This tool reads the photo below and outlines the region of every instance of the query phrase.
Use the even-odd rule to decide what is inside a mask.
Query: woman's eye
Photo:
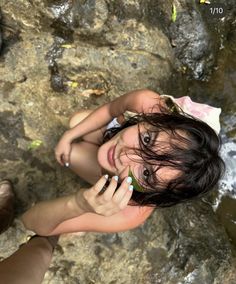
[[[144,169],[143,172],[143,176],[144,180],[147,180],[150,174],[149,170],[148,169]]]
[[[145,133],[144,133],[143,137],[143,141],[145,145],[149,144],[151,140],[151,138],[148,132],[147,132]]]

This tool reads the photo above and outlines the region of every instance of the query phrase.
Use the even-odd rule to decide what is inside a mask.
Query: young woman
[[[92,111],[80,111],[73,116],[70,121],[70,129],[65,132],[58,144],[55,151],[57,161],[62,165],[68,166],[81,177],[93,186],[88,189],[83,189],[72,195],[51,201],[38,203],[22,216],[22,220],[27,229],[35,230],[38,234],[49,235],[80,231],[116,232],[133,228],[143,223],[155,208],[169,206],[200,196],[214,187],[223,173],[224,164],[219,155],[220,141],[218,135],[220,110],[209,106],[192,102],[188,97],[176,99],[168,96],[161,96],[151,90],[138,90],[126,94]],[[81,142],[74,142],[80,137]],[[108,176],[113,176],[109,181]],[[104,184],[108,184],[107,189]]]

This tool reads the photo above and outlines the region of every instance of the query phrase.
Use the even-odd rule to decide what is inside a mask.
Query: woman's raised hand
[[[108,179],[108,174],[100,178],[96,184],[95,184],[89,189],[82,190],[77,192],[76,197],[76,201],[79,207],[83,209],[86,212],[90,212],[99,214],[105,216],[110,216],[115,214],[124,209],[128,204],[131,198],[133,190],[133,186],[131,185],[132,179],[131,177],[127,177],[118,187],[118,177],[114,176],[110,181],[104,192],[104,187]]]
[[[61,138],[58,143],[56,147],[55,148],[55,156],[57,161],[63,166],[69,166],[70,162],[71,145],[71,141],[72,142],[68,133],[70,132],[66,131]]]

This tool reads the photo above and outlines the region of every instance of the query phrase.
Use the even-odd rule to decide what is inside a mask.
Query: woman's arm
[[[73,209],[72,201],[67,197],[65,197],[52,201],[39,203],[23,215],[21,219],[26,228],[36,232],[38,235],[57,235],[66,233],[81,232],[96,232],[111,233],[129,230],[137,227],[143,223],[150,216],[154,209],[150,207],[128,206],[123,210],[111,216],[104,216],[93,213],[83,213],[82,209],[80,215],[78,210]]]
[[[108,186],[104,192],[102,192],[103,188],[107,182],[108,176],[104,176],[99,179],[97,183],[89,189],[80,189],[77,193],[64,197],[58,198],[54,200],[39,202],[22,215],[21,220],[26,228],[35,232],[40,235],[49,235],[62,223],[73,218],[80,216],[86,213],[91,213],[109,217],[125,209],[132,195],[132,187],[130,184],[133,180],[130,178],[124,180],[118,188],[118,179],[112,178]]]
[[[27,229],[31,230],[40,235],[47,235],[57,227],[60,223],[72,218],[79,216],[85,213],[83,209],[76,206],[75,201],[74,195],[58,198],[54,200],[40,202],[35,205],[27,211],[21,216],[21,220],[26,228]]]
[[[122,115],[126,111],[130,111],[138,113],[147,112],[151,112],[154,105],[158,105],[160,102],[160,96],[156,93],[150,90],[138,90],[127,93],[115,99],[115,100],[100,107],[95,110],[82,121],[72,129],[68,130],[68,134],[71,140],[71,141],[78,137],[80,137],[90,132],[100,128],[107,124],[109,122],[115,117]]]
[[[144,223],[146,219],[150,216],[154,209],[154,208],[150,207],[128,206],[125,209],[113,215],[108,217],[99,215],[98,214],[88,213],[82,215],[68,220],[61,223],[52,231],[51,230],[50,235],[54,235],[66,233],[81,232],[94,232],[111,233],[124,231],[129,230],[135,228]]]

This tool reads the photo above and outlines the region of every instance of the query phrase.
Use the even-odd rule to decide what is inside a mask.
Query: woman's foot
[[[4,180],[0,182],[0,234],[7,230],[9,228],[12,223],[14,216],[14,199],[15,197],[12,188],[13,188],[11,182],[7,180]]]

